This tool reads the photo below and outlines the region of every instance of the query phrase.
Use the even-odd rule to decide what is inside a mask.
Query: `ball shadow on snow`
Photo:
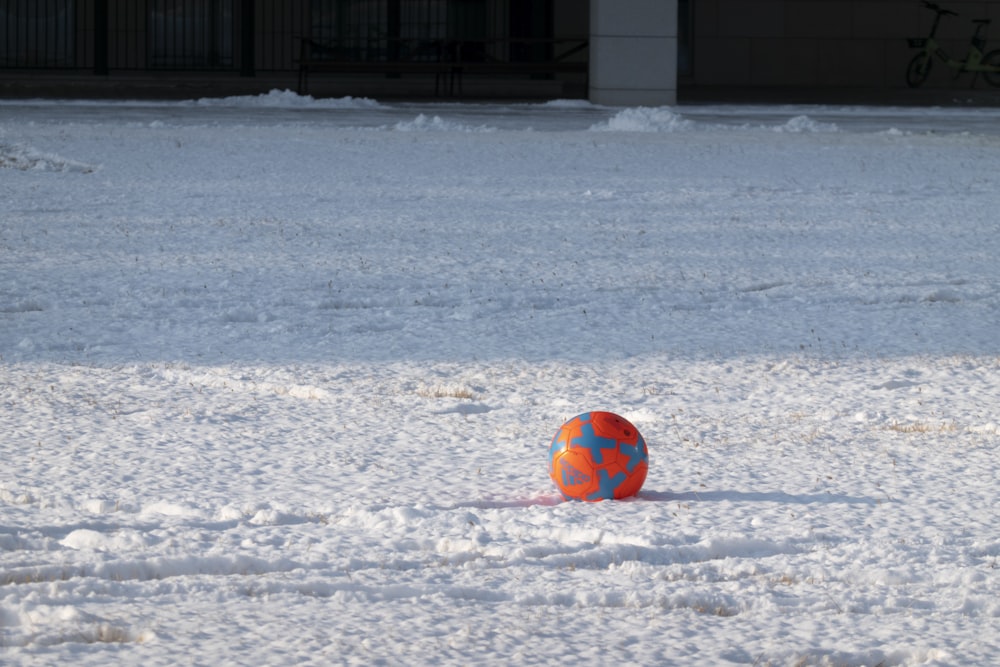
[[[765,502],[798,505],[821,504],[838,504],[875,505],[879,502],[872,498],[848,496],[840,494],[790,494],[783,492],[749,492],[719,490],[715,491],[692,491],[675,493],[658,491],[640,491],[637,500],[664,502],[732,502],[736,503],[751,502]]]

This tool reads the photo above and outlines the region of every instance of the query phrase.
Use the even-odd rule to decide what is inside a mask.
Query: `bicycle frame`
[[[935,57],[949,67],[966,72],[1000,72],[1000,67],[982,64],[983,51],[974,44],[970,44],[969,50],[964,60],[955,59],[944,50],[933,37],[910,39],[911,46],[918,48],[922,47],[929,56]]]
[[[935,16],[929,35],[923,38],[912,38],[908,40],[910,47],[920,49],[919,53],[912,59],[907,70],[907,82],[912,88],[921,85],[927,78],[932,62],[936,59],[951,69],[957,70],[958,74],[969,72],[977,75],[982,72],[991,85],[1000,86],[1000,50],[985,53],[986,39],[982,34],[990,23],[990,19],[977,19],[973,21],[976,27],[970,40],[965,57],[960,60],[949,55],[936,39],[936,34],[943,16],[959,16],[955,12],[942,8],[931,2],[924,0],[924,7],[935,12]]]

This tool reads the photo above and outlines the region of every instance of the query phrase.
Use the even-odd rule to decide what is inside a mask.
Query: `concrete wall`
[[[611,105],[673,105],[676,101],[677,77],[677,0],[590,0],[590,70],[589,97],[592,102]]]

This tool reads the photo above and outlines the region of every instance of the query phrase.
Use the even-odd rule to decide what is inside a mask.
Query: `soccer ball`
[[[648,469],[648,449],[639,431],[628,421],[615,413],[598,411],[581,414],[563,424],[553,439],[549,451],[549,475],[566,499],[590,501],[625,498],[637,494],[644,482]]]

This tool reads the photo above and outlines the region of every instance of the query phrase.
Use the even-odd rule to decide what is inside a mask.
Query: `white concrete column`
[[[676,103],[677,74],[677,0],[590,0],[590,33],[589,100],[598,104],[626,106],[653,106],[672,105]]]

